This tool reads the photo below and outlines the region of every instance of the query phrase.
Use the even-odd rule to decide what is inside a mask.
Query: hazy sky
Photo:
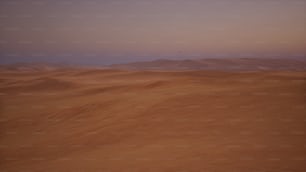
[[[237,56],[304,56],[306,52],[306,0],[164,0],[60,0],[0,0],[0,7],[0,58],[2,63],[17,62],[57,62],[95,64],[102,64],[141,60],[150,60],[156,58],[189,58]]]

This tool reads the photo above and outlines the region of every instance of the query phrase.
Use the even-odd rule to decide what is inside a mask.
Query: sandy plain
[[[127,70],[60,68],[48,70],[17,70],[1,69],[0,101],[0,171],[12,172],[43,171],[59,172],[63,171],[110,172],[128,171],[181,172],[246,172],[306,172],[306,72],[280,71],[236,72],[206,71],[139,71]]]

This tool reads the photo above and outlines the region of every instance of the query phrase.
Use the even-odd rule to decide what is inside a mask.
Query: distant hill
[[[88,66],[78,65],[51,63],[18,63],[12,64],[0,65],[0,71],[20,71],[24,72],[43,71],[51,71],[61,69],[77,69],[82,68],[111,69],[134,70],[173,70],[171,71],[180,70],[207,70],[230,71],[252,71],[277,70],[300,71],[306,71],[306,59],[300,58],[301,59],[293,58],[295,59],[283,58],[279,59],[273,58],[230,58],[216,59],[210,58],[212,59],[198,59],[174,60],[162,59],[151,61],[135,62],[131,63],[119,64],[115,64],[108,66]]]
[[[25,72],[44,71],[52,71],[60,69],[65,69],[65,70],[69,69],[69,70],[73,69],[86,68],[93,68],[91,67],[90,67],[79,65],[64,64],[56,63],[16,63],[14,64],[6,64],[0,65],[0,72],[1,70],[6,71],[20,71]]]
[[[207,59],[185,60],[170,60],[162,59],[153,61],[145,62],[138,62],[123,64],[115,64],[110,66],[111,68],[122,69],[147,70],[235,70],[233,71],[240,70],[306,70],[306,59],[292,59],[286,58],[281,59],[249,58],[231,58],[229,59]]]

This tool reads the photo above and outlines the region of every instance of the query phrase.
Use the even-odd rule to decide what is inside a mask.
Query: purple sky
[[[163,58],[192,58],[215,57],[272,57],[276,56],[287,57],[295,57],[306,56],[306,0],[301,0],[174,0],[82,0],[74,0],[70,1],[62,0],[1,0],[0,5],[0,63],[27,62],[50,62],[88,64],[105,64],[149,60]]]

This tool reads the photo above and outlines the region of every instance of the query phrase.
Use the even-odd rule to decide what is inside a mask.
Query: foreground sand
[[[184,172],[190,171],[221,172],[299,172],[306,171],[306,72],[260,72],[234,73],[199,71],[195,72],[157,72],[79,69],[59,69],[60,70],[30,72],[2,70],[0,75],[1,79],[0,92],[1,101],[0,130],[0,170],[5,171],[50,171],[59,172],[63,171],[110,172],[125,171]]]

